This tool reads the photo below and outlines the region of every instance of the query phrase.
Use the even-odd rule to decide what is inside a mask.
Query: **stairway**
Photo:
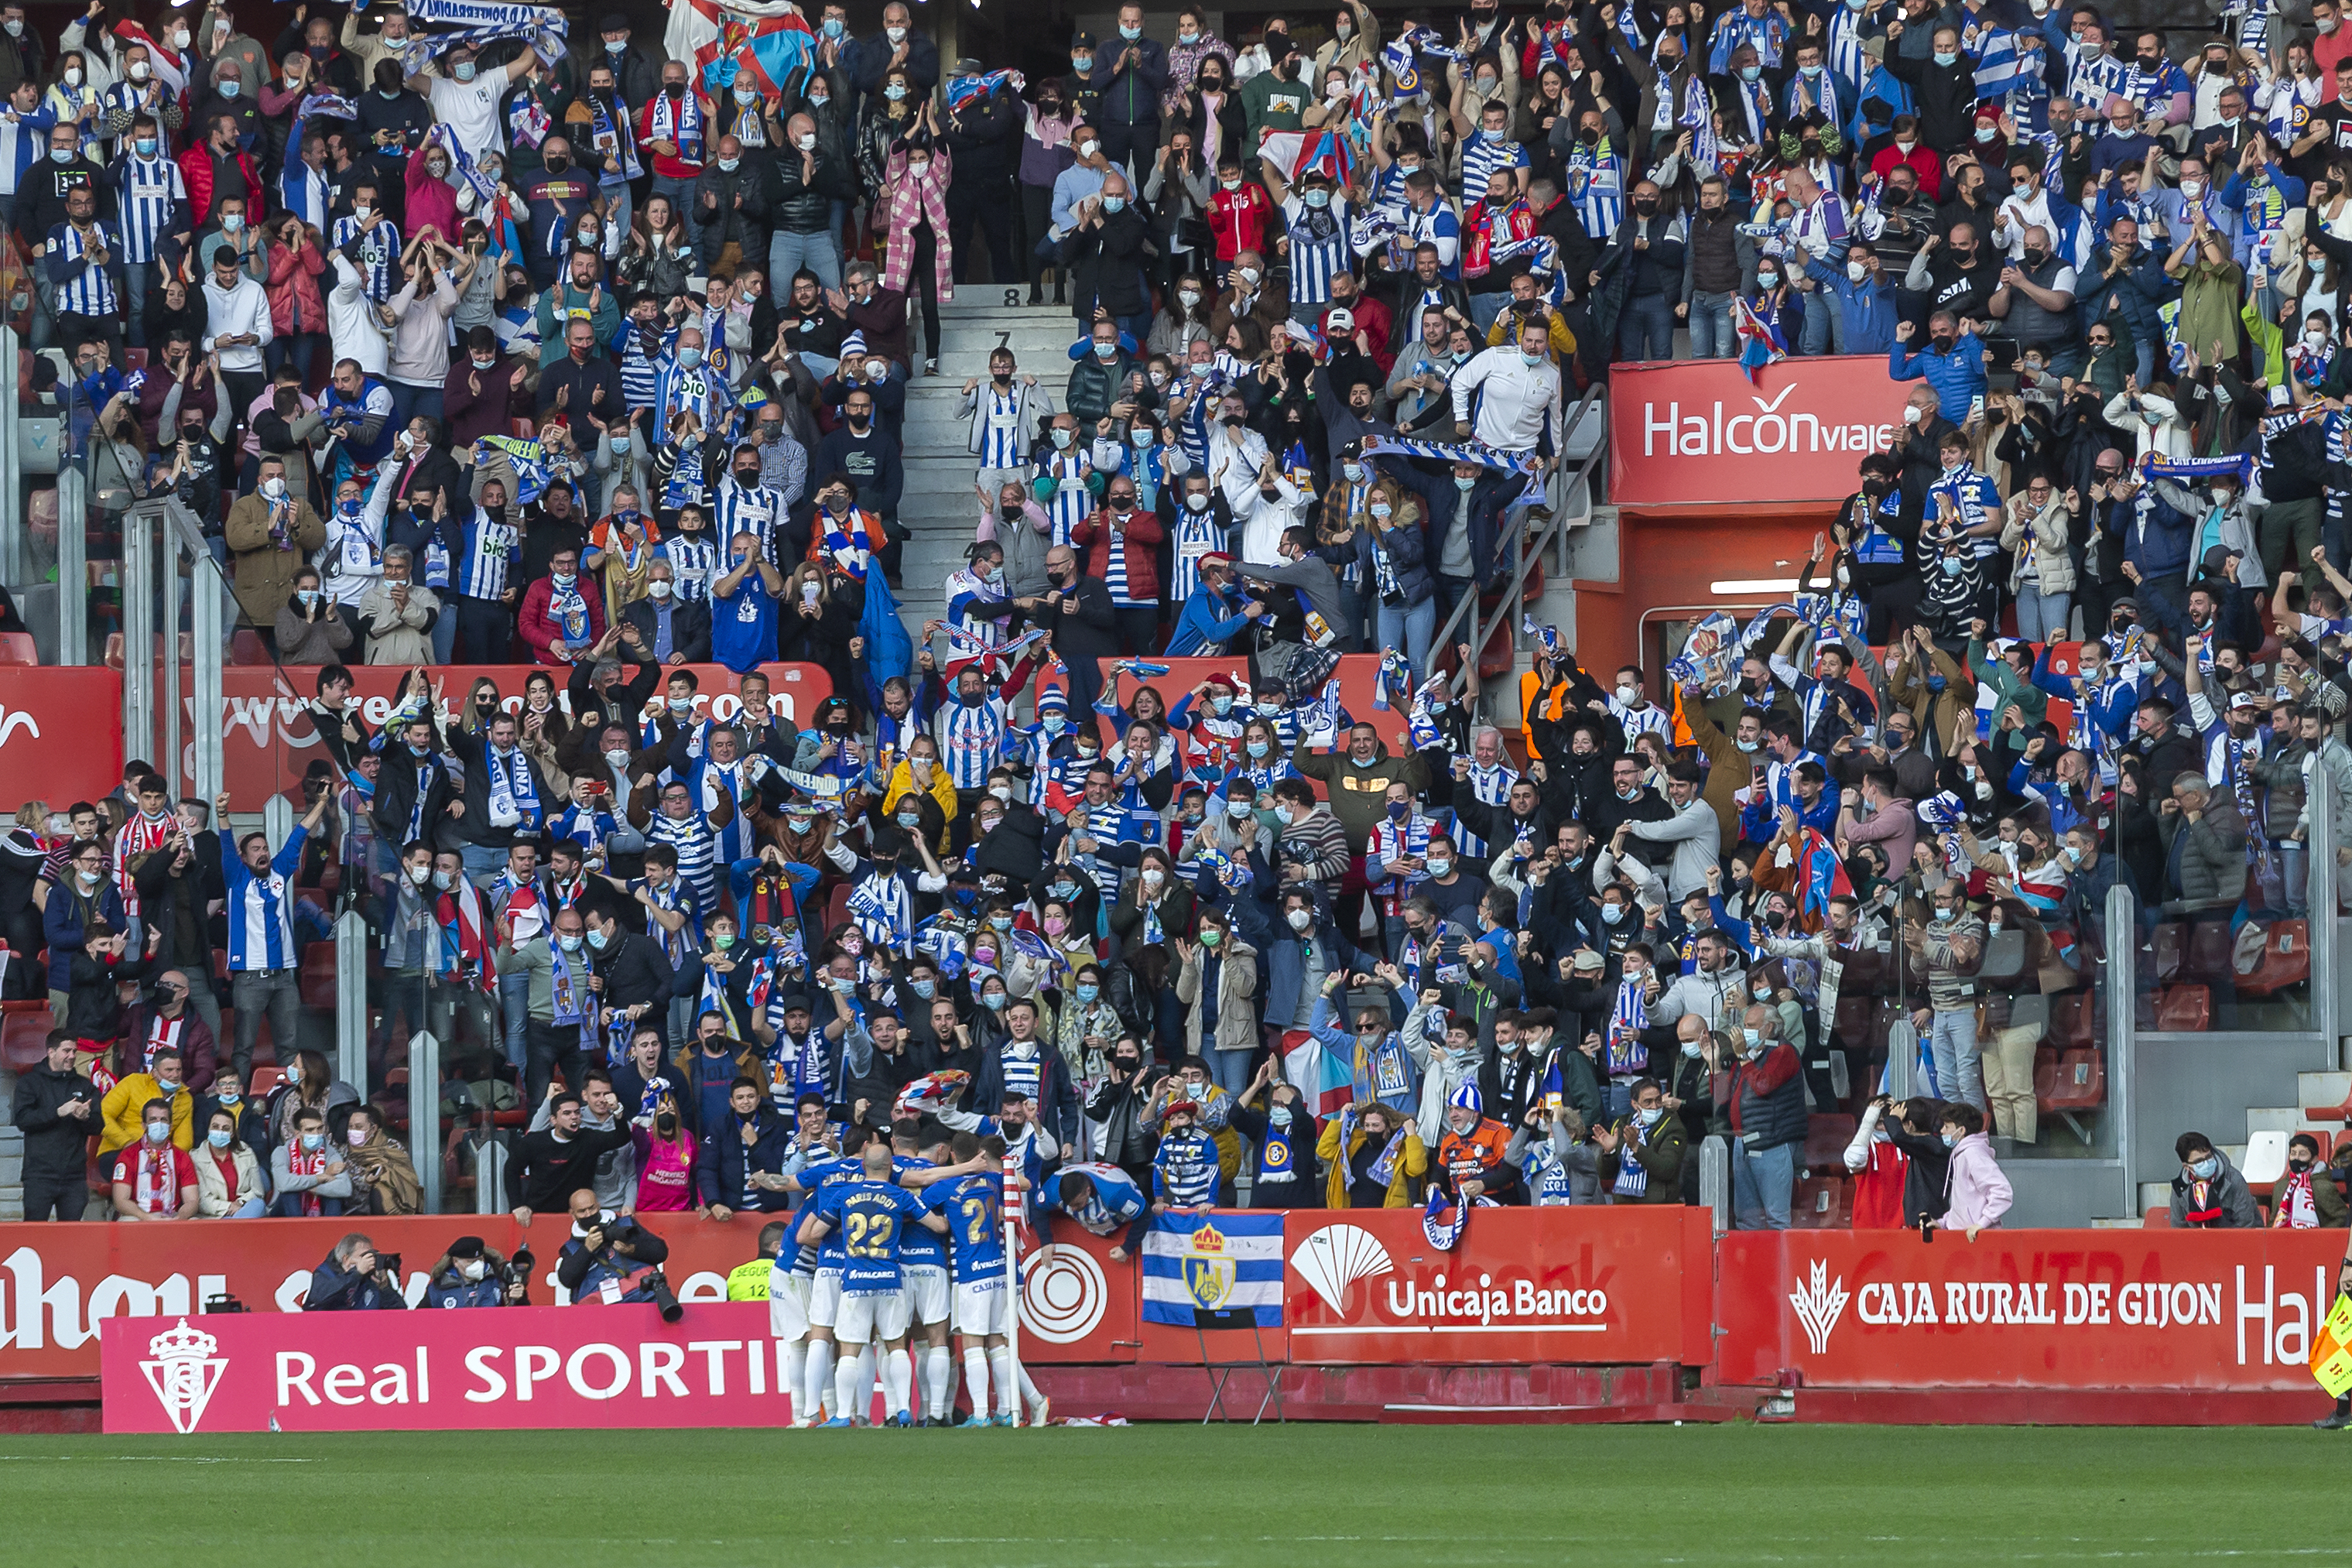
[[[2255,1187],[2257,1198],[2266,1196],[2266,1184],[2276,1173],[2268,1168],[2247,1172],[2248,1142],[2264,1133],[2276,1133],[2282,1140],[2308,1130],[2319,1141],[2323,1160],[2332,1152],[2334,1142],[2345,1126],[2343,1108],[2352,1097],[2352,1071],[2304,1071],[2296,1074],[2296,1105],[2283,1107],[2249,1107],[2244,1113],[2243,1141],[2222,1143],[2228,1130],[2216,1127],[2203,1130],[2217,1141],[2217,1149],[2233,1163]],[[2166,1206],[2171,1198],[2168,1183],[2143,1182],[2140,1185],[2142,1211]]]
[[[919,639],[923,622],[942,616],[946,576],[965,565],[979,513],[972,483],[977,461],[968,451],[969,423],[958,416],[965,380],[988,376],[988,356],[1002,344],[1016,355],[1018,374],[1034,374],[1060,408],[1071,365],[1066,351],[1079,334],[1076,320],[1066,307],[1006,305],[1006,299],[1025,299],[1025,292],[972,284],[942,308],[939,376],[922,375],[920,350],[910,383],[901,443],[904,455],[900,521],[912,535],[904,548],[901,614],[910,637]]]

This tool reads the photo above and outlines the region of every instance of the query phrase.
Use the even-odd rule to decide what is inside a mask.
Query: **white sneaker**
[[[1050,1425],[1051,1398],[1042,1395],[1031,1404],[1028,1425],[1034,1427],[1043,1427]]]

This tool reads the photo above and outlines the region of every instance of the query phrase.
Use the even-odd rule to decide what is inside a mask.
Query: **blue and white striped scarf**
[[[570,24],[563,12],[556,6],[501,3],[498,0],[413,0],[404,7],[411,22],[435,29],[418,42],[430,58],[461,47],[478,48],[501,39],[525,37],[541,58],[551,66],[564,58]]]
[[[1499,471],[1524,476],[1526,489],[1513,504],[1538,505],[1545,499],[1541,477],[1534,468],[1532,453],[1523,455],[1475,445],[1458,445],[1389,437],[1376,437],[1365,438],[1360,448],[1365,457],[1391,454],[1433,461],[1467,463]]]

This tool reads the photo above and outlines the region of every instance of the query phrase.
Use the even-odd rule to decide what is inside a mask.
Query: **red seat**
[[[42,1067],[52,1026],[47,1004],[37,1004],[38,1011],[10,1012],[0,1017],[0,1060],[12,1073],[24,1074]]]
[[[257,1060],[251,1070],[251,1081],[247,1085],[246,1092],[249,1099],[257,1100],[265,1097],[276,1088],[282,1077],[281,1069],[275,1062],[264,1063]]]
[[[2210,1028],[2210,990],[2202,984],[2179,984],[2168,987],[2158,997],[2156,1013],[2156,1027],[2160,1032],[2204,1032]]]
[[[239,628],[233,633],[230,647],[230,662],[239,667],[265,667],[272,664],[272,660],[257,631],[248,628]]]
[[[2289,986],[2305,983],[2310,978],[2309,931],[2306,921],[2279,921],[2269,926],[2260,957],[2252,971],[2235,975],[2239,994],[2258,997],[2273,995]]]
[[[127,346],[122,350],[124,370],[143,370],[148,363],[149,351],[142,347]]]
[[[39,662],[35,638],[28,633],[0,633],[0,666],[36,667]]]
[[[1843,1152],[1853,1138],[1858,1123],[1854,1116],[1840,1113],[1817,1112],[1810,1116],[1804,1149],[1804,1164],[1811,1171],[1842,1171]]]
[[[850,920],[849,908],[850,889],[845,882],[835,887],[828,901],[825,915],[825,924],[822,938],[828,938],[835,930]]]
[[[516,438],[535,441],[538,437],[538,429],[534,420],[524,418],[516,418],[510,421],[510,436]]]
[[[2084,1049],[2061,1052],[2046,1074],[2037,1066],[2035,1081],[2038,1108],[2044,1112],[2054,1113],[2097,1109],[2105,1103],[2104,1059],[2096,1050]]]
[[[114,632],[108,635],[105,641],[102,661],[106,668],[119,672],[124,670],[126,664],[126,647],[123,633]]]
[[[1791,1199],[1790,1220],[1792,1229],[1851,1229],[1853,1225],[1853,1189],[1851,1181],[1842,1174],[1834,1177],[1810,1176],[1797,1184]]]
[[[312,942],[304,949],[299,971],[299,988],[301,1005],[318,1010],[331,1011],[336,1007],[337,963],[335,943]]]
[[[2045,1038],[2059,1047],[2089,1047],[2096,1043],[2094,998],[2091,993],[2072,993],[2052,998],[2052,1020]]]
[[[2184,980],[2212,982],[2227,978],[2232,975],[2235,937],[2228,922],[2218,920],[2198,921],[2190,926],[2179,976]]]

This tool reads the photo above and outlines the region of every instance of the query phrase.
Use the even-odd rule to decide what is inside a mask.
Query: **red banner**
[[[1380,655],[1341,655],[1337,670],[1343,706],[1352,720],[1372,722],[1394,754],[1405,744],[1407,703],[1382,709],[1373,706]],[[1150,661],[1167,665],[1170,672],[1139,680],[1131,676],[1120,677],[1118,693],[1122,705],[1131,710],[1135,694],[1141,685],[1154,689],[1171,710],[1198,684],[1216,675],[1246,684],[1250,663],[1244,654],[1218,658],[1184,658]],[[1292,707],[1304,707],[1321,696],[1320,687],[1311,691],[1288,693]],[[1108,690],[1111,667],[1120,660],[1098,659],[1105,690]],[[1060,679],[1041,678],[1037,689],[1062,686]],[[1106,731],[1115,741],[1124,723],[1110,723]]]
[[[258,811],[267,796],[295,785],[311,760],[323,754],[307,720],[299,717],[304,701],[314,697],[316,670],[230,666],[223,674],[224,777],[237,811]],[[771,681],[771,710],[782,721],[804,725],[833,688],[825,669],[811,664],[773,664],[759,667]],[[537,666],[447,666],[431,668],[450,710],[465,702],[476,679],[488,678],[496,683],[508,711],[520,711],[524,685]],[[362,716],[373,730],[390,717],[407,670],[393,667],[354,666],[355,697]],[[721,665],[680,666],[694,672],[699,684],[695,701],[696,717],[728,720],[740,710],[739,677]],[[570,712],[564,692],[569,668],[552,668],[559,709]],[[192,746],[183,757],[182,788],[194,788]],[[193,724],[193,699],[187,699],[188,721]]]
[[[805,1354],[798,1345],[771,1338],[765,1302],[690,1306],[677,1324],[665,1324],[651,1305],[479,1310],[285,1318],[226,1314],[110,1320],[103,1329],[103,1424],[109,1434],[567,1428],[608,1429],[784,1426],[791,1420],[789,1357]]]
[[[1420,1210],[1295,1211],[1285,1218],[1285,1313],[1293,1361],[1308,1363],[1645,1363],[1685,1359],[1684,1264],[1705,1270],[1705,1252],[1685,1250],[1686,1211],[1679,1207],[1503,1208],[1475,1209],[1455,1248],[1442,1251],[1427,1241]]]
[[[1733,359],[1620,365],[1612,372],[1610,399],[1612,500],[1624,508],[1839,501],[1855,490],[1860,458],[1885,447],[1903,428],[1902,409],[1911,384],[1891,381],[1883,355],[1785,359],[1751,382]]]
[[[569,1226],[558,1216],[542,1216],[526,1230],[507,1215],[433,1217],[247,1221],[166,1225],[0,1224],[0,1377],[95,1377],[100,1372],[99,1335],[105,1320],[201,1313],[207,1300],[233,1295],[262,1325],[284,1324],[283,1313],[299,1311],[313,1271],[343,1236],[362,1230],[384,1252],[400,1254],[404,1292],[413,1302],[421,1300],[430,1269],[455,1237],[471,1233],[508,1257],[523,1245],[535,1251],[534,1302],[562,1304],[553,1270]],[[1056,1246],[1030,1259],[1024,1279],[1022,1356],[1035,1363],[1135,1359],[1136,1265],[1107,1260],[1111,1243],[1070,1226],[1056,1232]],[[686,1215],[647,1215],[643,1223],[671,1247],[666,1271],[679,1300],[691,1309],[725,1300],[728,1272],[756,1256],[764,1217],[747,1214],[723,1223]]]
[[[1910,1231],[1733,1233],[1721,1238],[1717,1301],[1721,1380],[1727,1384],[1769,1384],[1791,1368],[1811,1386],[1873,1388],[1987,1387],[2315,1392],[2307,1363],[2314,1334],[2333,1301],[2344,1238],[2331,1231],[2099,1230],[1983,1232],[1973,1244],[1949,1232],[1927,1244]]]
[[[121,718],[122,699],[121,676],[109,668],[0,667],[0,811],[12,813],[28,800],[41,799],[58,811],[77,800],[97,800],[119,787],[124,757]]]

